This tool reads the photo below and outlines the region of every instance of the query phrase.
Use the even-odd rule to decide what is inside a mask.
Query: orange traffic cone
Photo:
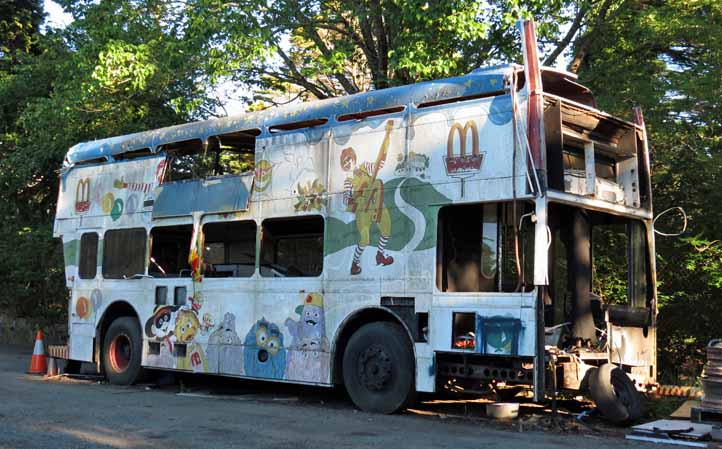
[[[35,343],[30,365],[29,374],[46,374],[46,360],[43,341],[43,334],[39,329],[36,336]]]

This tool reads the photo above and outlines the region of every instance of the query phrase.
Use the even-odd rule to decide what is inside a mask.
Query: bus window
[[[156,227],[151,230],[151,257],[148,269],[149,275],[157,277],[190,277],[191,271],[188,261],[193,228],[192,225],[179,225],[177,226],[170,226]]]
[[[78,272],[80,279],[93,279],[96,277],[97,265],[98,233],[85,233],[81,236],[80,245],[80,252]]]
[[[203,225],[203,231],[205,243],[203,260],[205,265],[204,276],[209,277],[251,277],[255,271],[256,239],[257,224],[251,220],[244,221],[210,223]]]
[[[166,144],[161,147],[167,154],[169,168],[165,176],[164,182],[169,182],[190,179],[195,179],[236,174],[252,171],[254,167],[255,140],[261,131],[257,129],[238,131],[209,137],[205,144],[199,139]]]
[[[488,203],[482,204],[448,206],[441,209],[439,215],[437,251],[437,289],[446,292],[505,292],[526,291],[532,288],[531,279],[533,256],[533,233],[529,228],[529,220],[521,220],[521,216],[527,212],[523,204],[517,204],[517,213],[514,215],[512,203]],[[514,223],[522,221],[522,227],[517,236],[514,231]]]
[[[145,270],[146,241],[147,237],[145,228],[128,229],[112,230],[106,231],[103,242],[103,277],[109,279],[122,279],[144,274]]]
[[[262,227],[260,274],[265,277],[315,277],[321,274],[323,267],[323,246],[324,224],[323,218],[318,216],[264,220]]]

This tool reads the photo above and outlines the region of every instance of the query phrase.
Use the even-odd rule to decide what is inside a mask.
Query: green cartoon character
[[[357,165],[357,156],[353,148],[349,147],[342,150],[340,157],[341,168],[352,176],[347,177],[344,183],[344,203],[347,207],[347,210],[355,213],[357,230],[359,234],[359,239],[354,255],[350,271],[351,275],[358,275],[362,271],[360,261],[365,247],[369,245],[371,226],[376,225],[380,233],[377,249],[376,260],[377,265],[387,266],[393,263],[394,259],[383,251],[391,235],[391,220],[388,210],[384,204],[384,184],[378,177],[378,172],[383,166],[387,156],[391,132],[393,128],[393,121],[389,120],[386,126],[386,134],[375,163],[367,162]]]

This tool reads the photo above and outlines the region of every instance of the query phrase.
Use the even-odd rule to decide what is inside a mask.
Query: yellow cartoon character
[[[393,120],[388,120],[386,127],[386,134],[375,163],[367,162],[357,165],[357,158],[355,150],[350,147],[343,149],[340,156],[340,165],[344,171],[351,174],[344,182],[344,202],[347,206],[347,210],[355,213],[359,240],[355,250],[350,272],[353,276],[362,272],[360,262],[365,247],[370,243],[371,224],[375,224],[379,228],[380,236],[377,247],[376,264],[386,266],[393,263],[394,259],[385,253],[385,247],[391,235],[391,220],[388,210],[384,205],[384,184],[378,177],[378,172],[383,166],[387,156],[391,132],[393,128]]]
[[[176,317],[174,335],[177,343],[185,344],[191,342],[194,338],[200,327],[200,323],[195,313],[188,310],[180,310]]]

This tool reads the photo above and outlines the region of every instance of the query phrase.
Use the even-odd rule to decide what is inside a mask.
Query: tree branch
[[[295,64],[278,45],[277,52],[293,75],[292,82],[306,88],[319,99],[323,99],[328,97],[328,95],[324,93],[315,85],[307,80],[298,70]]]
[[[323,40],[316,29],[309,27],[306,30],[310,37],[325,57],[330,58],[332,57],[332,52]],[[345,90],[347,94],[353,94],[358,92],[358,88],[348,79],[342,71],[334,71],[333,75]]]
[[[569,71],[573,73],[577,73],[593,44],[600,32],[600,29],[607,17],[607,13],[615,0],[605,0],[601,7],[597,16],[593,27],[588,29],[582,38],[580,43],[576,50],[572,61],[569,66]],[[624,7],[625,2],[618,8],[620,9]]]
[[[569,30],[562,40],[557,45],[553,52],[547,57],[543,63],[543,65],[551,66],[562,52],[567,48],[582,25],[582,21],[587,11],[584,7],[580,7]]]

